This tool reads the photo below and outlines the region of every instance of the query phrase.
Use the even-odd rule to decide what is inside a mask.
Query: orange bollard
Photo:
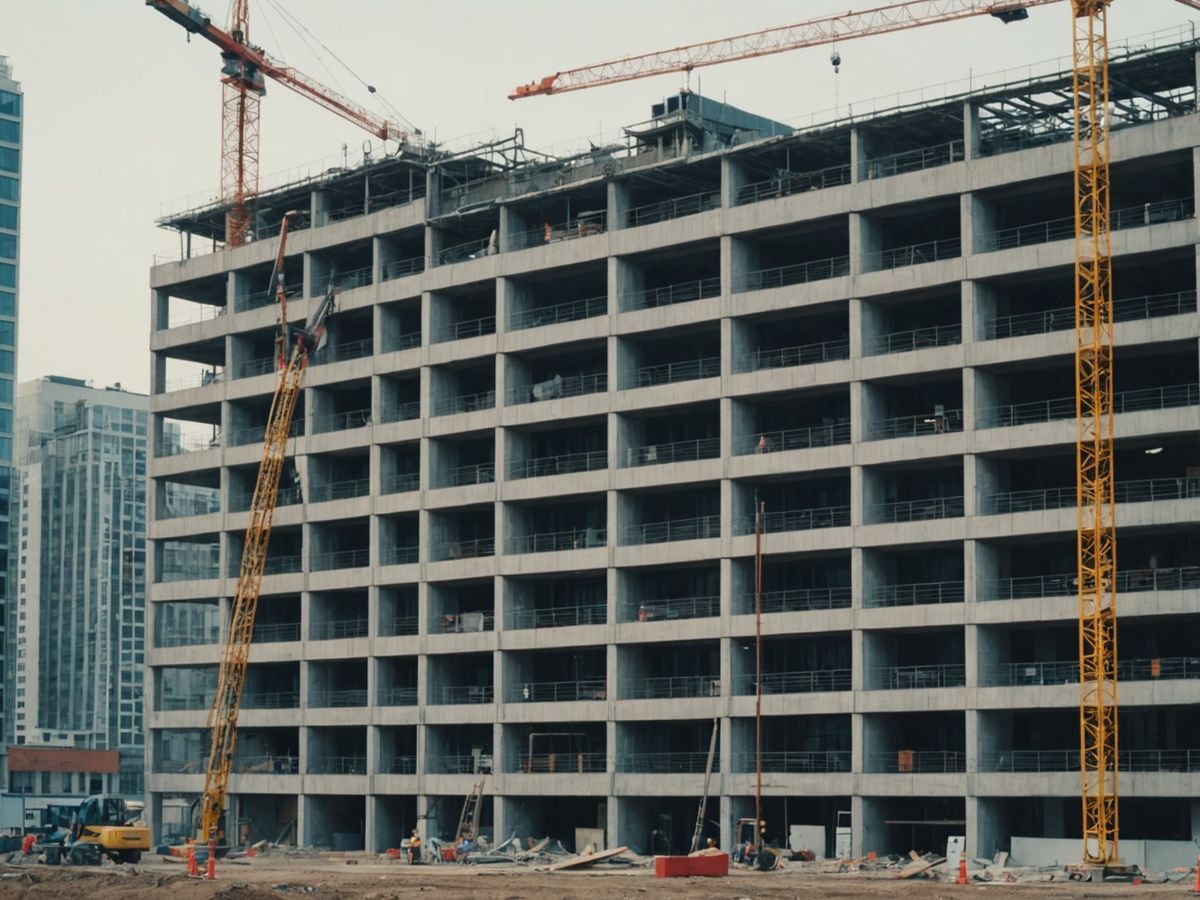
[[[187,867],[189,877],[199,877],[199,872],[197,864],[193,845],[189,842],[187,850]]]
[[[215,840],[210,839],[208,843],[207,876],[207,880],[215,880],[215,869],[216,847]]]
[[[958,873],[956,884],[961,885],[968,885],[965,851],[960,854]]]
[[[1197,858],[1197,869],[1196,880],[1192,892],[1194,894],[1200,894],[1200,855]]]

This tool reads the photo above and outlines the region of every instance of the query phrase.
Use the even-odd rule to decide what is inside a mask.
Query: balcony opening
[[[506,504],[508,545],[505,552],[512,554],[554,552],[603,547],[607,546],[607,502],[604,494],[588,495],[576,494],[563,499]]]
[[[619,647],[618,693],[619,699],[659,699],[712,698],[721,696],[719,643],[715,641],[709,641],[647,645],[627,645]],[[707,732],[703,745],[707,749]]]
[[[608,465],[608,440],[607,419],[572,419],[568,428],[558,421],[530,427],[505,429],[508,470],[507,476],[510,480],[587,472],[606,469]]]
[[[495,385],[495,364],[492,357],[472,363],[448,364],[429,369],[431,409],[428,413],[433,416],[450,415],[492,409],[496,406]]]
[[[972,195],[975,234],[974,243],[977,252],[987,252],[1074,238],[1074,191],[1070,175],[1055,177],[1009,185],[1002,190],[978,192]]]
[[[380,415],[382,423],[390,423],[413,420],[420,417],[420,376],[417,371],[404,374],[383,376],[380,380]]]
[[[962,252],[959,196],[933,198],[916,205],[905,205],[875,210],[862,218],[863,271],[884,271],[960,257]]]
[[[412,707],[418,704],[418,665],[416,656],[402,656],[400,657],[382,657],[378,658],[376,705],[383,707]],[[395,769],[384,768],[383,771],[395,774],[411,774],[416,768],[409,768],[407,772],[399,772]],[[389,764],[385,754],[381,764],[385,766]]]
[[[608,313],[607,268],[602,262],[514,277],[508,280],[506,296],[510,330],[514,331],[602,316]]]
[[[834,632],[815,637],[767,637],[763,639],[761,691],[764,696],[771,695],[848,691],[851,687],[851,636],[845,632]],[[754,696],[756,692],[755,642],[752,636],[733,637],[731,659],[732,693],[739,696]]]
[[[733,293],[739,293],[791,286],[849,275],[850,268],[848,220],[846,216],[837,216],[735,236],[732,240]]]
[[[262,446],[265,440],[265,434],[269,416],[272,398],[268,393],[259,396],[230,401],[228,408],[229,413],[226,446],[231,447],[255,445]],[[302,393],[296,400],[288,435],[292,438],[302,435],[305,430],[305,399]]]
[[[719,485],[696,484],[685,490],[627,492],[619,496],[620,544],[635,545],[692,540],[716,539],[721,537],[720,494]]]
[[[1122,353],[1117,353],[1113,363],[1114,411],[1118,413],[1144,412],[1197,405],[1200,401],[1194,343],[1161,341],[1154,344],[1129,347]]]
[[[373,283],[373,254],[371,240],[340,244],[335,248],[310,253],[311,267],[307,297],[323,297],[331,285],[343,293],[362,287],[369,286]]]
[[[720,569],[718,565],[624,568],[617,573],[620,599],[620,620],[624,622],[647,622],[716,617],[720,615]]]
[[[418,562],[420,553],[419,528],[419,515],[415,512],[395,515],[383,516],[379,518],[380,565],[386,566],[414,564]]]
[[[691,163],[685,167],[657,168],[650,174],[633,173],[617,182],[624,209],[623,227],[636,227],[692,215],[721,208],[721,173],[719,161],[714,158]]]
[[[428,704],[435,705],[490,704],[495,702],[493,657],[490,652],[480,653],[460,653],[430,656],[427,661],[427,678]]]
[[[417,815],[417,799],[415,795],[384,794],[376,796],[375,809],[374,846],[372,850],[377,853],[382,853],[389,849],[400,847],[403,840],[411,836],[411,832],[419,826]]]
[[[310,637],[313,641],[367,637],[369,632],[368,596],[366,589],[319,592],[310,595],[309,609]]]
[[[158,603],[154,604],[155,638],[154,646],[160,648],[217,644],[220,640],[220,618],[218,601],[187,601]]]
[[[313,402],[312,418],[309,433],[313,435],[359,428],[372,424],[370,379],[363,379],[310,389]]]
[[[318,349],[310,355],[310,365],[322,365],[369,357],[374,353],[374,336],[373,315],[370,309],[340,311],[327,319],[327,340],[324,346]]]
[[[507,405],[518,405],[606,392],[609,386],[608,373],[607,345],[602,341],[559,346],[553,349],[520,354],[509,354],[506,358]]]
[[[364,518],[340,520],[335,524],[314,524],[310,526],[310,571],[322,571],[338,569],[357,569],[369,567],[371,561],[369,520]]]
[[[850,358],[848,304],[837,303],[732,320],[733,371],[748,372],[809,365]]]
[[[298,709],[300,705],[300,662],[285,662],[283,663],[252,663],[248,666],[246,683],[242,700],[242,708],[246,710],[254,709],[261,710]]]
[[[876,848],[876,853],[906,856],[911,849],[920,854],[932,852],[943,856],[950,836],[964,834],[966,823],[965,799],[961,797],[931,797],[911,796],[899,798],[871,797],[863,798],[862,846]]]
[[[425,832],[427,837],[432,836],[448,843],[453,844],[457,837],[456,832],[461,816],[464,804],[464,794],[453,795],[432,795],[427,798],[427,809],[425,821]],[[495,838],[494,829],[494,795],[485,792],[479,804],[477,812],[477,834],[491,839]]]
[[[352,499],[367,496],[370,491],[370,452],[358,449],[348,451],[313,454],[308,457],[309,503],[327,502]]]
[[[315,661],[309,664],[309,706],[315,708],[352,708],[368,706],[368,686],[367,659],[352,659],[335,661]]]
[[[732,402],[733,454],[740,455],[826,447],[851,442],[849,386],[835,388],[762,395]]]
[[[851,603],[851,571],[849,551],[795,555],[763,554],[761,603],[764,614],[848,608]],[[731,572],[732,610],[735,615],[752,615],[755,611],[755,561],[753,557],[734,558]]]
[[[471,581],[441,582],[429,584],[427,597],[429,618],[428,624],[429,634],[475,633],[494,630],[495,624],[494,579],[488,578]]]
[[[420,441],[408,441],[408,442],[380,445],[380,493],[384,494],[403,493],[417,490],[420,485]]]
[[[468,174],[452,173],[448,168],[441,168],[437,174],[442,185],[437,205],[451,214],[440,216],[432,222],[431,234],[434,266],[458,263],[494,255],[499,252],[499,210],[491,203],[479,212],[462,213],[464,205],[473,204],[476,200],[493,199],[491,195],[497,180],[488,178],[493,172]]]
[[[418,591],[415,585],[382,588],[379,593],[379,617],[378,632],[380,636],[410,636],[418,633]]]
[[[223,315],[228,311],[227,279],[223,274],[170,285],[158,291],[157,315],[155,321],[156,331],[210,320]]]
[[[964,488],[962,463],[960,459],[864,468],[863,474],[864,518],[865,523],[903,523],[964,516]]]
[[[866,772],[912,774],[957,773],[966,772],[965,720],[962,711],[913,713],[867,714],[863,719],[864,767]]]
[[[961,543],[931,544],[895,549],[873,549],[865,551],[863,562],[863,602],[865,607],[887,607],[964,602],[965,594],[963,547]]]
[[[713,401],[681,407],[658,408],[652,412],[622,414],[618,421],[618,460],[622,467],[650,466],[717,458],[720,454],[720,423],[719,402]]]
[[[155,353],[155,368],[159,375],[155,378],[154,393],[165,393],[198,389],[226,380],[225,366],[226,358],[224,337],[184,345],[176,344]]]
[[[231,466],[228,470],[228,512],[233,513],[247,512],[251,506],[258,477],[259,465],[256,461],[253,465]],[[297,467],[295,457],[289,456],[283,462],[276,498],[276,507],[280,508],[299,504],[303,502],[303,480]]]
[[[264,576],[300,573],[303,567],[302,548],[302,533],[299,526],[292,527],[277,527],[272,530],[263,568]],[[229,541],[229,578],[238,578],[241,570],[244,544],[244,533],[231,535]]]
[[[965,653],[964,636],[961,629],[922,629],[918,631],[908,630],[874,630],[864,633],[864,657],[865,661],[864,684],[866,690],[904,690],[960,687],[965,684]]]
[[[813,845],[803,849],[811,849],[817,858],[835,859],[842,855],[837,852],[837,832],[839,813],[848,814],[852,808],[850,796],[768,795],[762,797],[762,816],[767,824],[767,843],[771,845],[790,846],[791,827],[798,825],[807,826],[803,833]],[[754,796],[731,797],[732,815],[737,818],[754,818]]]
[[[869,441],[957,432],[963,430],[962,402],[963,397],[961,372],[955,371],[949,373],[899,377],[882,381],[865,383],[863,392],[866,423],[866,437]]]
[[[386,353],[396,352],[420,347],[422,342],[421,301],[420,296],[380,305],[381,323],[381,352]]]
[[[276,595],[264,594],[259,599],[256,610],[252,641],[259,644],[298,641],[301,637],[301,597],[297,594]]]
[[[244,312],[276,304],[278,283],[272,283],[271,278],[274,267],[274,253],[271,261],[234,272],[235,312]],[[284,290],[289,299],[303,297],[303,254],[296,253],[286,256],[284,266]],[[324,284],[320,290],[324,293]]]
[[[976,370],[977,428],[1005,427],[1075,418],[1076,413],[1074,363],[1069,357],[1060,357],[1053,360],[1023,363],[1018,365]]]
[[[189,666],[168,666],[160,669],[156,681],[157,690],[156,707],[157,711],[200,710],[210,709],[215,695],[217,675],[217,665],[191,665]]]
[[[430,489],[487,484],[495,482],[495,436],[492,430],[469,434],[460,434],[429,442]]]
[[[483,282],[453,287],[438,291],[430,295],[430,341],[435,344],[492,334],[496,332],[496,291],[494,279]]]
[[[495,555],[495,514],[492,505],[478,508],[466,508],[430,514],[428,519],[431,532],[427,537],[430,558],[433,562],[491,557]]]
[[[762,719],[762,770],[764,774],[787,773],[849,773],[851,769],[851,715],[765,715]],[[732,729],[733,773],[751,773],[755,772],[755,721],[752,717],[730,719]],[[768,819],[769,831],[778,835],[785,821],[777,818],[773,823]],[[823,853],[824,848],[810,848]]]
[[[977,565],[979,581],[978,591],[980,600],[1035,598],[1074,595],[1077,591],[1077,553],[1074,535],[1061,534],[978,543]]]
[[[665,306],[719,296],[721,292],[720,261],[719,243],[713,240],[627,257],[618,260],[618,289],[621,311],[630,311]]]
[[[411,775],[416,774],[417,740],[417,728],[414,724],[404,726],[383,726],[379,728],[379,767],[382,774]],[[409,831],[415,826],[415,819],[409,819]],[[398,846],[399,837],[396,843],[389,846]],[[403,836],[408,837],[410,832],[405,832]]]
[[[1064,447],[1054,452],[1029,451],[990,456],[976,456],[976,482],[979,493],[979,511],[984,515],[995,514],[1007,515],[1026,511],[1056,509],[1076,505],[1076,461],[1073,448]]]
[[[155,443],[153,457],[160,458],[220,448],[223,443],[220,407],[215,404],[183,409],[173,410],[171,416],[153,415],[152,439]]]
[[[606,665],[606,650],[602,647],[595,647],[507,653],[505,661],[505,703],[545,703],[607,700]]]
[[[603,572],[578,572],[566,577],[556,576],[508,578],[505,582],[507,595],[506,628],[515,629],[567,627],[578,625],[602,625],[607,623],[607,592],[606,577]]]
[[[619,386],[622,390],[719,377],[721,373],[721,339],[719,326],[716,322],[703,325],[660,332],[641,333],[620,339],[618,343]]]
[[[215,579],[220,577],[219,564],[220,545],[216,533],[174,540],[157,541],[155,545],[155,580],[159,583]]]
[[[617,723],[615,764],[619,773],[660,774],[688,774],[705,772],[714,723],[713,719]],[[720,736],[718,736],[717,750],[714,754],[713,771],[720,771]],[[693,802],[691,825],[695,820],[695,806]],[[690,841],[690,828],[685,840]]]
[[[327,847],[335,851],[355,852],[364,850],[366,797],[362,796],[324,795],[309,795],[306,799],[308,806],[308,814],[305,818],[307,835],[306,846]]]
[[[849,129],[836,132],[827,132],[818,140],[806,140],[784,143],[772,143],[764,148],[740,154],[736,158],[733,205],[741,205],[849,184],[851,179],[851,153]]]
[[[424,228],[416,227],[382,236],[379,240],[379,256],[382,281],[389,281],[421,273],[426,269]]]
[[[567,192],[546,192],[509,205],[510,215],[506,249],[512,251],[541,246],[603,234],[608,230],[607,213],[607,190],[604,181],[575,188]]]
[[[239,728],[232,772],[236,775],[261,774],[291,775],[299,774],[299,751],[300,745],[299,728],[295,727]],[[270,839],[274,839],[276,831]]]
[[[859,178],[865,180],[887,177],[946,165],[964,160],[964,128],[961,104],[948,104],[939,108],[925,108],[905,114],[888,117],[886,126],[859,128]]]
[[[801,478],[783,477],[733,482],[734,535],[755,534],[757,520],[762,535],[824,528],[850,526],[850,476],[848,470],[827,473],[820,477]],[[762,505],[761,515],[755,504]]]
[[[297,820],[298,796],[277,793],[265,794],[240,793],[230,794],[230,801],[236,811],[236,818],[239,825],[238,841],[243,847],[263,840],[274,842],[282,835],[281,846],[296,846],[294,824]]]
[[[686,797],[653,797],[623,796],[618,807],[619,819],[618,841],[624,845],[637,848],[642,853],[656,855],[685,855],[690,852],[697,811],[697,797],[690,795]],[[720,840],[720,830],[715,819],[717,812],[710,799],[709,813],[701,835],[701,845],[710,837]],[[748,815],[753,817],[753,807]],[[703,773],[703,761],[699,771]]]
[[[155,518],[160,520],[201,517],[221,511],[219,484],[220,480],[219,470],[204,469],[156,479],[157,496]]]
[[[467,724],[463,725],[432,725],[426,727],[426,753],[423,770],[428,773],[481,775],[493,773],[493,726],[489,724]]]
[[[583,853],[588,846],[611,846],[615,842],[607,834],[607,801],[605,797],[589,796],[505,796],[505,824],[511,824],[514,833],[521,835],[541,835],[561,844],[569,853]],[[549,754],[561,760],[567,753]],[[596,844],[597,836],[603,840],[603,844]]]
[[[862,308],[864,355],[892,354],[962,344],[961,292],[959,285],[955,284],[927,291],[888,296],[884,299],[863,302]]]
[[[503,772],[543,775],[601,773],[606,772],[606,729],[604,723],[551,722],[529,725],[515,724],[505,728],[503,734]],[[544,834],[549,833],[536,829],[533,833]],[[516,833],[532,833],[523,830]]]

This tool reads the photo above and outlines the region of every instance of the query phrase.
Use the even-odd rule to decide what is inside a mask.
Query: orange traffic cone
[[[210,839],[208,843],[207,872],[207,880],[215,880],[215,867],[216,847],[215,840]]]
[[[959,861],[958,874],[955,884],[964,885],[968,884],[965,852],[961,852]]]
[[[194,848],[190,843],[187,849],[187,861],[188,875],[191,877],[199,877],[199,872],[196,860]]]
[[[1193,888],[1192,893],[1195,894],[1200,894],[1200,856],[1198,856],[1197,861],[1197,868],[1196,881]]]

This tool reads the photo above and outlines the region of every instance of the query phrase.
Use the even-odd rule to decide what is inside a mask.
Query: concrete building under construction
[[[497,838],[553,835],[571,846],[577,828],[603,828],[607,845],[683,851],[691,837],[714,722],[719,733],[706,832],[728,848],[736,819],[755,814],[755,508],[762,514],[762,789],[768,838],[786,840],[791,824],[823,827],[826,854],[848,824],[853,855],[933,848],[962,833],[972,856],[986,856],[1020,838],[1078,840],[1080,832],[1076,569],[1072,119],[1069,68],[795,130],[685,91],[667,98],[619,144],[555,159],[526,151],[519,136],[468,152],[383,155],[266,192],[256,200],[257,241],[223,250],[224,209],[214,205],[165,218],[185,252],[151,270],[153,336],[147,806],[158,830],[186,830],[185,803],[203,789],[207,720],[272,391],[276,311],[267,288],[283,211],[307,210],[288,242],[289,315],[304,318],[333,278],[342,289],[328,339],[309,371],[263,582],[231,790],[231,823],[243,835],[374,851],[396,846],[412,830],[453,839],[463,799],[486,774],[481,831]],[[1200,150],[1197,41],[1182,32],[1113,51],[1112,153],[1121,709],[1122,838],[1189,842],[1200,829],[1199,623],[1200,509],[1196,190]],[[214,512],[171,502],[198,489],[215,500]]]

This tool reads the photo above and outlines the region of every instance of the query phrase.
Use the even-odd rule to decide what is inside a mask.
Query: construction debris
[[[619,847],[590,854],[580,855],[573,858],[548,867],[547,871],[553,872],[588,866],[597,862],[620,856],[628,852],[629,848],[625,846]]]

